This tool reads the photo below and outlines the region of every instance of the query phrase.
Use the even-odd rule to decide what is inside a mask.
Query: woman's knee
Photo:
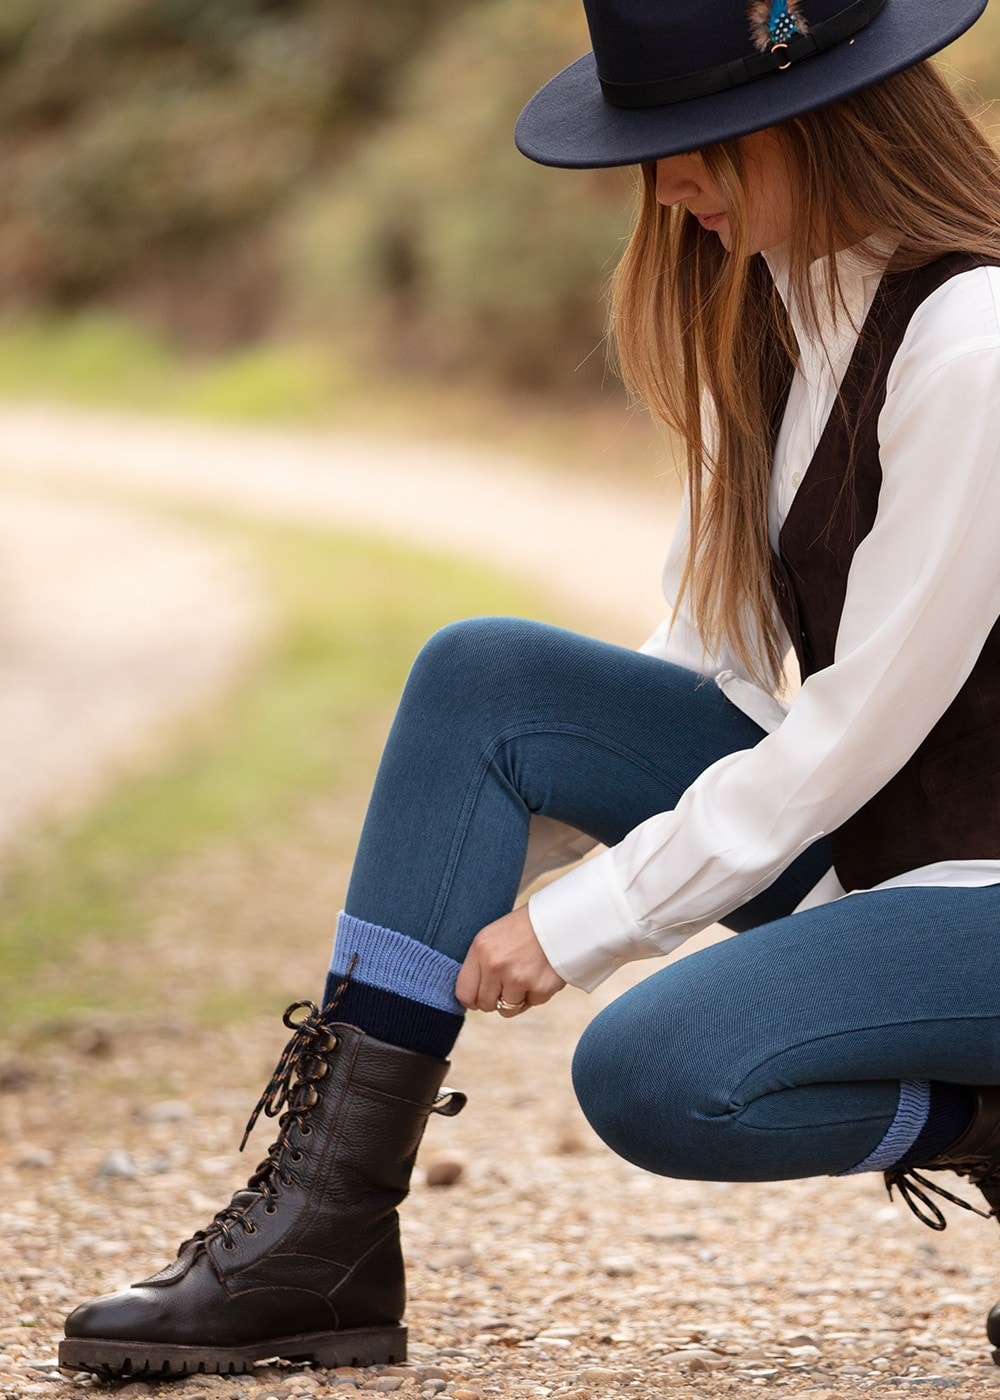
[[[452,690],[458,686],[466,693],[492,686],[498,676],[518,666],[526,651],[533,646],[538,633],[544,625],[514,617],[486,616],[459,620],[446,625],[433,634],[418,653],[411,672],[410,683]]]
[[[615,1153],[645,1170],[680,1179],[731,1179],[725,1163],[732,1123],[732,1108],[725,1089],[725,1065],[716,1063],[705,1044],[664,1032],[664,1018],[656,1017],[656,1028],[650,1027],[642,1009],[628,1005],[634,991],[611,1005],[592,1022],[578,1044],[573,1061],[573,1084],[580,1106],[594,1130]]]

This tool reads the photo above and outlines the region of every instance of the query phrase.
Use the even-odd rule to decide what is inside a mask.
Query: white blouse
[[[766,887],[808,846],[843,823],[900,769],[962,688],[1000,612],[1000,269],[989,267],[961,273],[936,290],[917,310],[892,363],[878,429],[883,478],[875,524],[854,554],[833,664],[808,678],[790,707],[756,687],[727,648],[709,657],[683,604],[641,649],[711,676],[732,701],[769,732],[755,748],[729,755],[703,772],[673,809],[643,822],[622,841],[531,895],[528,912],[553,969],[568,981],[590,991],[623,962],[665,954]],[[794,305],[788,306],[801,351],[776,447],[768,515],[774,541],[816,448],[882,272],[880,266],[864,248],[839,255],[838,266],[846,313],[827,320],[821,339],[808,336]],[[894,878],[878,888],[925,884],[979,885],[1000,882],[1000,862],[958,861],[928,866]],[[539,822],[529,852],[530,876],[585,848],[559,823]],[[673,603],[689,540],[684,509],[664,570],[664,593]],[[844,895],[831,870],[800,908]],[[768,259],[778,290],[788,303],[787,266],[777,253]],[[817,262],[811,275],[822,280],[825,266]]]

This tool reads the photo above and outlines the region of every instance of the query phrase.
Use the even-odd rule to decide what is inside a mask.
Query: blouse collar
[[[817,309],[821,341],[827,355],[833,354],[856,341],[892,251],[892,245],[875,235],[831,256],[815,260],[807,270]],[[776,288],[788,312],[800,348],[804,353],[807,342],[815,337],[815,331],[790,287],[790,262],[787,244],[762,253]],[[835,316],[829,302],[827,280],[831,262],[835,262],[840,297]]]

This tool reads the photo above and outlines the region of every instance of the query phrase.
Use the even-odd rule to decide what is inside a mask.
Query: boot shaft
[[[355,1027],[311,1018],[297,1030],[303,1039],[285,1073],[297,1076],[287,1093],[288,1110],[281,1115],[279,1138],[244,1190],[234,1197],[232,1228],[210,1236],[206,1246],[220,1277],[233,1278],[275,1252],[343,1265],[396,1229],[396,1208],[405,1197],[419,1144],[449,1064],[374,1040]]]

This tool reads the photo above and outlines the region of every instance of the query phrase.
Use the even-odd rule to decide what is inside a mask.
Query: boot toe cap
[[[66,1338],[97,1338],[119,1340],[137,1340],[149,1335],[151,1325],[161,1320],[161,1311],[152,1289],[130,1288],[96,1298],[78,1306],[68,1316],[65,1323]]]

